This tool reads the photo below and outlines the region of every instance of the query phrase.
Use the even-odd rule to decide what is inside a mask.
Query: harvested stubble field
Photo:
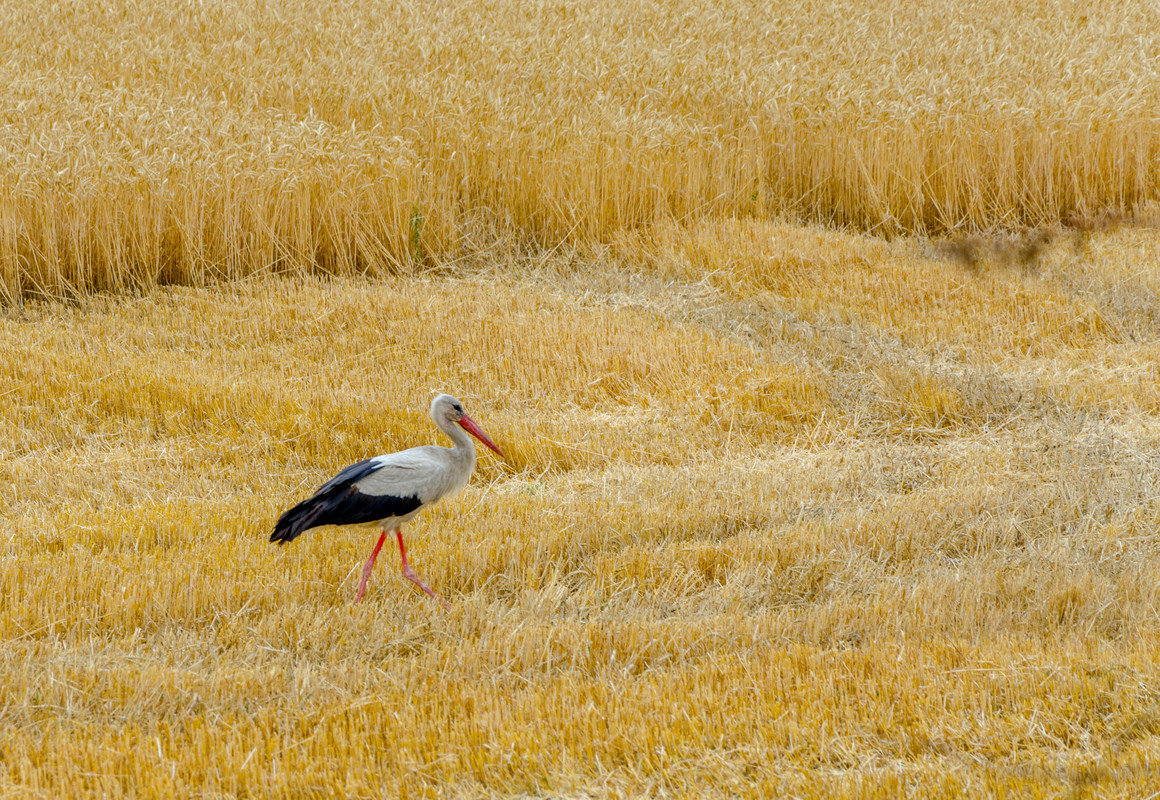
[[[29,305],[0,324],[0,483],[5,494],[0,533],[0,707],[3,789],[18,796],[653,796],[1142,796],[1153,789],[1160,746],[1160,496],[1156,233],[1132,229],[1049,250],[1034,275],[986,264],[975,272],[929,256],[920,244],[749,221],[659,227],[594,250],[462,265],[437,277],[266,279],[210,289],[159,289],[139,299]],[[344,464],[372,453],[437,439],[424,410],[431,389],[455,389],[509,455],[506,464],[484,455],[474,484],[409,527],[415,565],[454,606],[446,613],[400,578],[394,556],[381,561],[366,601],[350,603],[372,537],[323,528],[280,551],[265,541],[277,513]]]
[[[1149,225],[1109,226],[1157,192],[1160,37],[1143,2],[1105,12],[1064,4],[901,5],[708,3],[150,3],[9,4],[1,10],[0,267],[5,305],[0,330],[0,795],[20,797],[706,797],[1146,797],[1160,789],[1160,461],[1160,234]],[[360,607],[350,603],[372,536],[323,528],[280,550],[265,541],[279,512],[351,460],[436,439],[425,404],[440,389],[457,393],[509,457],[482,456],[473,484],[409,526],[414,566],[453,606],[448,612],[412,590],[385,556]],[[927,242],[929,232],[1032,224],[1052,235]]]

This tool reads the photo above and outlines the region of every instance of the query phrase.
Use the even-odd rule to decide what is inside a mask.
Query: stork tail
[[[282,544],[288,543],[315,525],[317,519],[321,516],[325,509],[324,505],[320,501],[316,495],[294,506],[280,516],[270,537],[270,541]]]

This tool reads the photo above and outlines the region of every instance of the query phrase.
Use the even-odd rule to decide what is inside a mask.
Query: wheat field
[[[1160,386],[1159,41],[1152,4],[998,3],[612,1],[195,2],[62,0],[0,9],[0,736],[0,796],[17,798],[494,797],[625,798],[1157,797],[1160,757]],[[405,529],[413,566],[452,606],[446,612],[400,577],[396,553],[384,551],[362,604],[351,602],[374,535],[324,527],[280,549],[267,542],[275,518],[350,461],[440,439],[425,410],[439,391],[455,393],[506,454],[483,453],[471,485]]]
[[[754,215],[824,223],[887,234],[1006,229],[1052,224],[1067,216],[1133,212],[1160,189],[1160,36],[1153,3],[1140,0],[1103,7],[1077,2],[903,2],[700,0],[436,0],[224,0],[69,0],[0,5],[0,188],[0,299],[135,290],[161,283],[194,284],[264,273],[388,274],[432,267],[511,234],[534,246],[584,243],[657,222]]]

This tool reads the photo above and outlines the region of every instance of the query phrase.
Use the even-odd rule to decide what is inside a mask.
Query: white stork
[[[454,447],[427,445],[378,456],[350,465],[324,484],[310,498],[282,513],[269,540],[283,545],[310,529],[324,525],[366,525],[382,527],[382,534],[365,564],[355,603],[361,601],[376,559],[390,530],[395,531],[401,556],[403,575],[431,597],[450,607],[417,576],[408,563],[400,527],[424,508],[458,491],[467,483],[476,463],[475,446],[464,430],[502,457],[500,450],[464,410],[460,402],[450,395],[441,394],[432,401],[430,415],[436,424],[454,443]]]

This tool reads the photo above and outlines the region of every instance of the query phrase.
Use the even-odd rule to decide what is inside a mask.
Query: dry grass
[[[141,298],[27,305],[0,323],[0,793],[19,797],[322,796],[1142,797],[1153,791],[1160,746],[1160,573],[1156,293],[1160,279],[1154,231],[1095,232],[1083,253],[1064,243],[1048,248],[1035,275],[1000,267],[969,271],[920,245],[762,222],[705,222],[622,233],[605,246],[443,265],[441,276],[255,280],[212,289],[162,289]],[[372,453],[436,439],[423,410],[430,390],[456,391],[511,457],[506,464],[487,456],[464,495],[429,511],[409,529],[415,566],[454,605],[449,614],[410,589],[388,557],[359,608],[350,603],[370,537],[325,529],[280,550],[265,542],[276,513],[345,463]]]
[[[1160,43],[1152,4],[963,3],[541,2],[74,2],[0,9],[0,483],[0,795],[20,797],[651,797],[1142,797],[1153,791],[1160,748],[1160,499],[1159,264],[1155,229],[1132,227],[1160,189]],[[265,541],[276,514],[347,462],[435,438],[425,404],[440,389],[457,393],[509,456],[484,457],[471,487],[409,528],[415,566],[454,606],[444,614],[383,562],[361,607],[350,605],[368,537],[326,529],[279,550]]]
[[[396,2],[156,2],[75,0],[52,5],[8,3],[0,11],[0,172],[0,299],[206,281],[269,272],[376,273],[427,267],[484,245],[483,233],[515,230],[524,240],[587,242],[660,220],[753,215],[814,220],[891,232],[1015,228],[1131,211],[1160,188],[1160,39],[1150,1],[1096,7],[1079,2],[884,3],[651,0],[629,3],[400,0]]]

